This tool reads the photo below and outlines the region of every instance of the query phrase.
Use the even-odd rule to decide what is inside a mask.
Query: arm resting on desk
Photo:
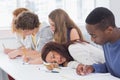
[[[97,73],[107,73],[108,71],[106,67],[106,66],[105,62],[104,64],[93,64],[93,66],[95,70],[94,72]]]

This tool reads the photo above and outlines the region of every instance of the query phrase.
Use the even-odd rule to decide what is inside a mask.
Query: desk
[[[2,49],[0,52],[0,68],[2,69],[9,74],[14,78],[17,80],[97,80],[95,79],[100,80],[120,80],[120,79],[117,78],[110,75],[109,73],[105,74],[95,73],[97,74],[90,74],[86,76],[81,76],[77,75],[74,69],[71,69],[67,67],[61,67],[61,69],[59,69],[59,73],[53,73],[45,71],[47,70],[44,65],[30,65],[24,64],[23,66],[23,62],[21,58],[13,59],[14,60],[9,59],[7,55],[3,53]],[[1,41],[0,44],[1,46]]]

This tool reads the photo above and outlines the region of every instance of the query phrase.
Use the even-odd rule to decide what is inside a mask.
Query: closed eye
[[[98,37],[94,34],[91,34],[92,39],[93,38],[94,38]]]

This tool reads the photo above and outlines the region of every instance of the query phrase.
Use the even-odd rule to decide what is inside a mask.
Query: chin
[[[59,62],[58,64],[63,64],[63,62]]]
[[[62,61],[57,64],[63,64],[65,62],[63,61]]]
[[[95,43],[99,45],[103,45],[105,43],[96,42]]]

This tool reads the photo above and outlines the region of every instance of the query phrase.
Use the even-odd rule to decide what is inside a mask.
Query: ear
[[[111,26],[109,26],[105,31],[105,32],[110,34],[111,33],[113,32],[114,28]]]

